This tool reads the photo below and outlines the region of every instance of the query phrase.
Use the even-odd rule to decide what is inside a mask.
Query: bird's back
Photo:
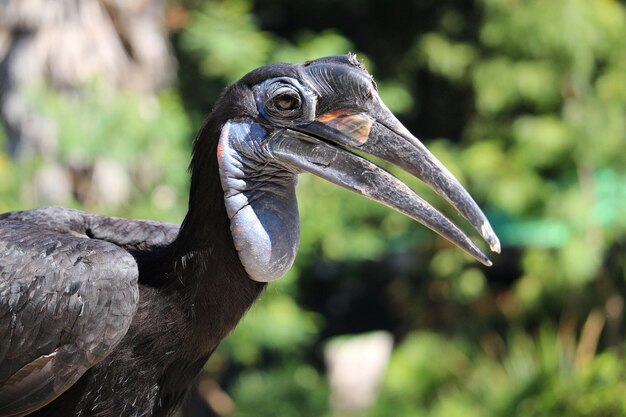
[[[8,213],[0,216],[0,416],[17,416],[34,411],[57,397],[79,380],[83,374],[111,354],[126,334],[137,310],[139,294],[137,262],[128,250],[146,250],[167,245],[176,237],[178,227],[174,225],[104,217],[54,206],[35,210]]]

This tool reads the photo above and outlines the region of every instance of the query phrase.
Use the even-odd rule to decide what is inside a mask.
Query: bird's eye
[[[262,117],[278,125],[285,124],[289,125],[301,121],[303,117],[310,121],[312,120],[315,109],[314,104],[314,95],[305,87],[300,84],[297,80],[284,77],[281,78],[269,79],[253,87],[258,110]]]
[[[301,101],[299,95],[292,91],[284,93],[278,95],[274,98],[273,103],[276,109],[280,111],[290,111],[298,109],[301,105]]]

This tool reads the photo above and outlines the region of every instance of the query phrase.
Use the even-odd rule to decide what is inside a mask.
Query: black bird
[[[499,252],[499,242],[479,207],[440,162],[396,119],[380,100],[374,80],[352,54],[318,59],[300,64],[274,64],[254,70],[226,89],[194,141],[188,214],[181,225],[106,217],[56,206],[0,215],[0,416],[166,416],[175,409],[215,348],[232,329],[268,283],[281,277],[292,266],[299,242],[299,219],[295,191],[297,175],[306,171],[396,209],[441,234],[487,266],[491,263],[463,232],[395,177],[362,157],[350,152],[349,148],[387,160],[423,180],[446,199],[476,228],[494,251]]]

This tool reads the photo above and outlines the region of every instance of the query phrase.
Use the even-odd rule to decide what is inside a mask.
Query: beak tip
[[[494,242],[490,243],[490,249],[494,252],[498,254],[502,253],[501,252],[501,246],[499,240],[496,239]]]
[[[482,264],[488,267],[491,267],[493,264],[491,260],[485,255],[481,252],[476,253],[471,255]]]
[[[473,242],[467,238],[466,241],[467,245],[460,245],[456,242],[452,242],[459,246],[463,249],[474,258],[484,265],[488,267],[493,265],[492,261],[476,246],[474,242]]]
[[[489,245],[490,249],[494,252],[499,254],[501,251],[501,245],[499,240],[497,236],[493,230],[490,224],[486,221],[485,221],[480,228],[480,232],[483,237]]]

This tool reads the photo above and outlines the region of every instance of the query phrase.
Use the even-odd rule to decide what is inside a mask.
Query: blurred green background
[[[113,88],[97,75],[74,85],[69,93],[51,77],[25,84],[24,93],[31,110],[54,123],[54,146],[26,152],[0,151],[0,212],[54,203],[120,216],[180,222],[186,211],[189,155],[193,135],[224,87],[255,67],[280,60],[293,62],[354,51],[375,77],[383,100],[411,131],[460,179],[486,213],[503,242],[503,254],[493,256],[494,266],[486,269],[440,238],[401,215],[310,176],[301,176],[298,190],[302,224],[300,253],[293,271],[271,286],[209,362],[200,383],[200,400],[185,407],[186,416],[217,415],[241,417],[358,416],[374,417],[537,416],[626,416],[626,365],[624,309],[626,258],[626,2],[613,0],[497,0],[329,1],[246,0],[220,1],[170,0],[160,5],[177,70],[168,87],[146,92],[131,87]],[[383,329],[393,337],[394,347],[378,393],[370,406],[353,411],[331,407],[324,352],[329,340]],[[428,189],[397,169],[387,167],[457,222],[461,219]],[[107,187],[125,192],[102,199],[94,182],[109,165],[122,174]],[[64,191],[47,192],[50,181],[58,186],[57,175],[68,180]],[[9,144],[9,134],[0,132],[0,143]]]

